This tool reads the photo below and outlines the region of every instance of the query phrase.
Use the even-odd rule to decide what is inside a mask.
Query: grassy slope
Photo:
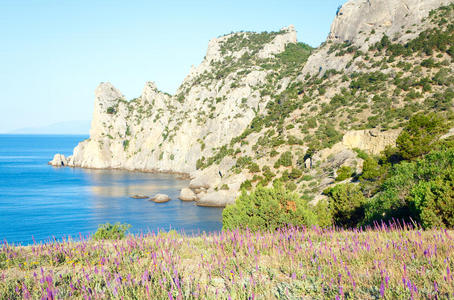
[[[173,233],[131,237],[122,240],[98,242],[90,239],[78,242],[51,243],[25,247],[3,245],[0,251],[0,299],[43,298],[81,298],[189,299],[226,299],[230,296],[234,299],[272,299],[319,298],[352,297],[358,299],[371,299],[383,297],[390,299],[428,298],[433,297],[445,298],[454,297],[453,277],[451,271],[454,267],[454,232],[443,230],[422,231],[392,226],[366,231],[338,231],[318,228],[281,230],[273,233],[259,233],[228,231],[208,236],[188,237]]]

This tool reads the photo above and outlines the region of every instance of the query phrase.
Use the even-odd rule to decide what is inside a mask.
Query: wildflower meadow
[[[252,232],[248,230],[234,230],[190,236],[171,231],[127,236],[123,239],[109,240],[99,240],[89,237],[77,241],[70,239],[26,246],[3,244],[0,250],[0,299],[226,299],[445,299],[454,298],[454,234],[452,230],[440,229],[424,230],[395,221],[388,224],[376,224],[375,228],[368,228],[352,230],[290,227],[268,232]]]

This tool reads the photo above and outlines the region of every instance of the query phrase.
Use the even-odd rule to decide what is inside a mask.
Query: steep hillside
[[[276,181],[284,182],[287,188],[312,199],[319,199],[323,190],[338,181],[347,180],[362,170],[363,159],[357,153],[379,154],[387,146],[393,146],[401,129],[411,116],[419,112],[436,111],[448,116],[453,110],[454,5],[437,8],[452,1],[436,0],[405,1],[401,0],[353,0],[345,4],[337,13],[328,40],[308,57],[312,49],[296,42],[296,34],[292,26],[275,33],[238,33],[211,40],[205,60],[187,76],[175,96],[160,93],[152,83],[147,83],[140,98],[127,102],[118,90],[106,83],[100,85],[96,92],[95,110],[90,139],[81,143],[67,161],[63,158],[63,165],[102,168],[106,167],[189,173],[193,179],[187,194],[196,193],[197,204],[221,206],[233,202],[241,188],[249,189],[257,185],[267,186]],[[62,161],[58,158],[53,162],[60,165]]]

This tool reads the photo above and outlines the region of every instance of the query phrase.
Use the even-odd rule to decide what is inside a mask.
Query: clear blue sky
[[[209,39],[234,31],[275,31],[290,24],[295,25],[299,40],[316,47],[325,40],[337,8],[346,0],[240,0],[220,1],[214,0],[122,1],[108,0],[104,1],[90,0],[0,0],[0,133],[23,127],[41,126],[66,120],[90,120],[93,108],[94,90],[100,81],[110,81],[130,99],[139,96],[146,80],[154,80],[161,90],[173,93],[189,71],[191,66],[199,64],[204,57]]]

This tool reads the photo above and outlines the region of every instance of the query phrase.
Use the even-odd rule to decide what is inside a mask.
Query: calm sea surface
[[[132,224],[131,232],[136,233],[163,230],[176,229],[190,234],[205,231],[210,232],[220,230],[222,209],[197,207],[192,202],[183,202],[177,199],[180,189],[188,185],[188,181],[178,179],[174,175],[144,173],[115,170],[93,170],[73,168],[55,168],[46,164],[56,153],[71,154],[73,148],[86,136],[0,135],[0,239],[9,243],[17,243],[28,244],[33,242],[33,238],[37,241],[46,241],[53,238],[60,239],[69,235],[77,238],[80,234],[85,236],[96,231],[99,224],[107,222],[119,222]],[[158,192],[168,194],[172,199],[169,203],[157,204],[151,201],[129,198],[135,194],[152,195]]]

